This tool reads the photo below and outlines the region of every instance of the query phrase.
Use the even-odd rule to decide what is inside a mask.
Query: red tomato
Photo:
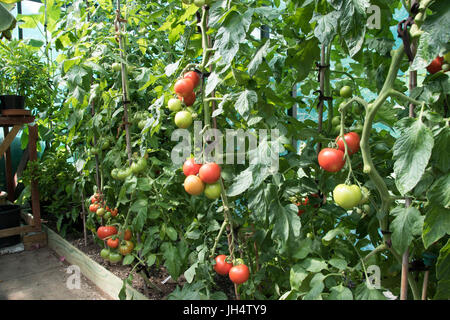
[[[232,267],[233,267],[233,264],[225,261],[226,257],[226,255],[225,255],[221,254],[223,255],[219,255],[215,258],[216,264],[214,265],[214,269],[218,274],[223,275],[227,275]]]
[[[116,207],[113,211],[111,208],[111,215],[112,217],[116,217],[118,213],[118,209]]]
[[[117,248],[119,245],[119,240],[118,238],[114,239],[110,238],[107,241],[107,245],[111,248]]]
[[[92,203],[89,207],[89,209],[90,211],[95,213],[96,211],[97,213],[97,208],[98,210],[100,206],[98,205],[100,204],[95,203],[93,205]]]
[[[432,74],[434,74],[442,70],[442,66],[444,59],[445,58],[441,57],[437,56],[427,67],[426,70]]]
[[[202,165],[199,171],[199,176],[202,181],[209,184],[215,183],[219,179],[221,174],[221,170],[220,166],[215,163],[208,163]]]
[[[179,95],[185,97],[192,93],[193,92],[194,86],[194,84],[192,80],[188,78],[186,79],[181,79],[176,82],[174,86],[174,91]]]
[[[106,237],[111,236],[115,234],[117,234],[117,230],[115,226],[102,226],[98,228],[97,232],[97,236],[102,240],[104,240]]]
[[[197,195],[201,194],[204,190],[205,186],[201,179],[195,175],[191,175],[187,176],[184,182],[184,187],[186,192],[192,195]]]
[[[188,158],[183,165],[183,172],[185,176],[193,175],[197,175],[202,165],[200,164],[195,163],[195,162],[194,158]]]
[[[305,210],[304,209],[300,209],[301,206],[306,207],[307,203],[308,205],[309,199],[308,197],[305,197],[304,201],[301,204],[300,202],[296,204],[299,208],[298,210],[298,214],[299,216],[305,212]]]
[[[126,229],[123,236],[123,240],[131,240],[132,234],[130,229]],[[119,233],[119,236],[121,236],[121,233]]]
[[[241,284],[247,281],[250,275],[248,267],[244,264],[240,264],[240,265],[233,266],[229,271],[229,277],[232,282],[236,284]]]
[[[184,75],[184,79],[186,79],[188,78],[192,80],[195,88],[196,87],[197,87],[200,81],[200,77],[198,73],[195,71],[189,71]]]
[[[346,134],[344,134],[344,138],[347,145],[348,150],[348,154],[351,155],[357,152],[359,149],[360,138],[358,134],[354,132],[350,132]],[[338,150],[340,150],[345,153],[345,146],[344,142],[341,137],[338,136],[336,139],[338,146]]]
[[[178,95],[178,99],[182,100],[186,106],[190,106],[193,105],[196,99],[196,96],[194,90],[184,97]]]
[[[341,151],[341,150],[329,148],[324,148],[319,152],[318,159],[319,164],[325,171],[332,172],[336,172],[342,169],[345,163],[344,152]]]

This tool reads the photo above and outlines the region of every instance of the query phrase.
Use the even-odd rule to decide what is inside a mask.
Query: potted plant
[[[38,54],[38,48],[29,45],[22,41],[13,40],[8,42],[4,42],[0,41],[0,109],[23,109],[27,106],[41,110],[46,109],[52,101],[53,91],[50,86],[46,63],[42,61]]]

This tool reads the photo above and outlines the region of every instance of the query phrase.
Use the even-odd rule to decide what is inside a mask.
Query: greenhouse
[[[0,276],[0,300],[166,300],[191,301],[171,310],[178,320],[185,316],[265,316],[269,305],[247,301],[276,301],[280,308],[289,300],[450,300],[450,1],[444,0],[87,0],[0,0],[0,127]],[[200,305],[198,300],[231,301],[242,304]]]

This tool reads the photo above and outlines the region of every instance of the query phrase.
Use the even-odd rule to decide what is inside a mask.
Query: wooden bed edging
[[[81,273],[112,298],[118,300],[118,296],[123,284],[123,280],[118,277],[102,266],[93,260],[81,251],[75,247],[55,232],[44,225],[42,225],[42,230],[46,232],[48,237],[48,247],[55,251],[58,255],[62,256],[71,264],[79,266]],[[138,300],[149,300],[146,296],[139,292],[135,289],[128,285],[127,286],[126,293],[127,299]]]

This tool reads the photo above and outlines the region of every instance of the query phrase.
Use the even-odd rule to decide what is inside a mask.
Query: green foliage
[[[134,253],[123,260],[124,264],[165,267],[174,280],[183,275],[187,282],[169,295],[169,299],[229,299],[214,274],[212,248],[215,254],[232,254],[244,260],[250,270],[250,279],[237,288],[242,299],[385,299],[384,290],[399,296],[401,255],[408,247],[412,260],[421,260],[424,253],[430,252],[439,257],[431,269],[429,297],[448,298],[449,284],[448,264],[449,206],[448,94],[450,87],[448,74],[427,75],[424,61],[448,51],[447,4],[432,4],[422,25],[423,31],[416,60],[411,66],[402,52],[395,52],[397,38],[389,28],[398,23],[394,15],[402,1],[373,1],[382,11],[380,29],[367,27],[369,0],[286,1],[282,10],[280,2],[224,0],[214,1],[207,10],[177,0],[160,2],[126,1],[126,24],[122,35],[124,50],[119,50],[114,27],[115,3],[103,0],[95,7],[81,0],[68,4],[55,0],[49,8],[48,25],[57,60],[51,66],[57,97],[40,120],[40,134],[50,147],[38,167],[29,167],[24,179],[28,184],[32,173],[38,174],[43,199],[52,199],[48,209],[59,217],[77,217],[82,193],[88,208],[89,195],[102,190],[106,206],[118,209],[118,216],[105,221],[92,212],[88,217],[88,228],[93,231],[101,224],[111,222],[140,234]],[[245,152],[245,164],[221,165],[225,192],[220,200],[189,196],[183,189],[184,176],[179,165],[172,164],[171,153],[177,142],[169,139],[176,128],[167,103],[174,96],[173,85],[182,72],[195,67],[205,72],[192,109],[197,120],[215,123],[220,130],[239,129],[252,131],[259,142],[256,152]],[[338,132],[333,117],[340,114],[338,107],[348,101],[337,94],[344,85],[351,86],[354,97],[361,98],[348,108],[342,121],[344,132],[359,127],[365,143],[339,173],[324,172],[317,164],[317,145],[333,147]],[[335,186],[352,180],[370,190],[369,202],[347,211],[334,204],[331,194]],[[334,100],[324,102],[324,121],[319,132],[316,108],[319,101],[316,63],[323,57],[326,66],[323,95]],[[250,159],[266,160],[266,150],[279,150],[279,172],[272,172],[266,161],[250,164]],[[380,266],[382,276],[381,287],[373,288],[368,282],[366,268],[370,265]],[[112,69],[113,63],[122,63],[128,98],[126,119],[123,101],[122,72]],[[408,80],[403,74],[416,69],[419,75],[418,87],[408,92]],[[208,32],[199,33],[197,14],[209,16]],[[278,129],[280,134],[261,141],[258,129]],[[131,173],[130,163],[146,157],[147,168]],[[414,117],[408,119],[410,99],[415,99]],[[129,159],[125,123],[128,127],[132,159]],[[295,120],[289,113],[298,104],[299,117]],[[309,201],[300,216],[299,206],[307,197]],[[206,47],[202,37],[210,36],[211,49]],[[225,218],[228,228],[218,236]],[[405,209],[405,196],[411,200],[411,205]],[[372,255],[371,251],[381,245],[387,245]],[[417,285],[412,294],[417,297]]]

